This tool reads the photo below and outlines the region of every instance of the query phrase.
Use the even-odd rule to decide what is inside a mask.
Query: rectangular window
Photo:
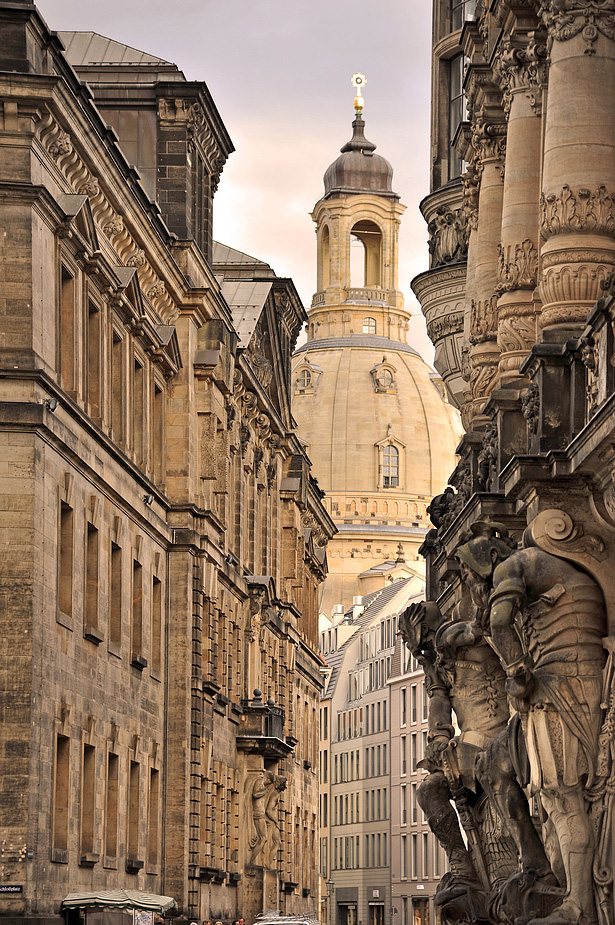
[[[111,541],[110,574],[109,615],[109,641],[115,646],[120,647],[122,636],[122,552],[120,547]]]
[[[131,760],[129,770],[127,837],[127,862],[139,859],[139,819],[140,797],[140,763]]]
[[[463,90],[464,66],[464,57],[462,53],[450,59],[448,63],[449,75],[449,165],[449,181],[461,175],[462,163],[453,146],[453,140],[461,123],[466,116],[466,108]]]
[[[461,29],[465,21],[473,19],[475,11],[475,0],[451,0],[450,31],[453,32]]]
[[[60,330],[59,334],[60,370],[64,388],[69,392],[74,392],[76,379],[75,371],[76,321],[75,315],[76,309],[76,298],[77,290],[75,276],[63,265],[61,269],[60,292]]]
[[[328,752],[326,749],[323,753],[323,783],[328,783]]]
[[[81,860],[87,862],[92,859],[87,857],[94,853],[95,809],[96,759],[96,751],[94,747],[84,744],[83,751],[82,782],[81,793],[81,835],[80,839],[81,849]]]
[[[414,879],[418,878],[418,835],[415,834],[411,836],[412,842],[411,846],[412,850],[411,864],[412,878]]]
[[[73,567],[74,545],[73,518],[73,508],[61,501],[60,507],[58,566],[58,606],[60,611],[68,616],[72,616],[73,610]]]
[[[151,666],[153,670],[157,672],[161,670],[162,660],[162,616],[163,612],[162,605],[162,583],[156,576],[152,576],[152,583],[151,614]]]
[[[97,644],[102,638],[99,632],[99,538],[98,531],[91,523],[87,523],[86,534],[86,577],[85,600],[85,636]]]
[[[424,682],[421,684],[422,692],[422,717],[423,721],[428,721],[428,708],[429,700],[427,692],[427,688]]]
[[[407,786],[402,784],[401,789],[401,824],[403,825],[407,824]]]
[[[414,725],[417,721],[417,685],[412,685],[411,690],[411,721]]]
[[[54,853],[58,852],[53,859],[67,862],[69,809],[69,772],[70,750],[70,739],[63,735],[58,734],[56,738],[55,772],[54,787],[53,820],[53,845]]]
[[[434,851],[434,858],[433,873],[434,879],[440,877],[441,870],[440,857],[440,846],[437,839],[433,839]]]
[[[324,739],[327,740],[328,738],[328,707],[324,707],[323,715],[324,735]]]
[[[156,484],[161,486],[164,482],[163,459],[164,412],[164,392],[162,388],[155,383],[153,393],[153,419],[151,431],[152,449],[153,477]]]
[[[402,834],[401,839],[401,846],[400,869],[400,875],[401,879],[407,879],[407,836]]]
[[[400,711],[400,722],[401,726],[405,726],[407,723],[407,689],[405,688],[401,688],[400,697],[400,702],[401,706]]]
[[[135,560],[133,560],[131,624],[131,642],[132,662],[133,666],[141,669],[147,665],[147,661],[143,656],[143,640],[142,609],[143,597],[142,574],[142,566]]]
[[[413,733],[411,736],[411,769],[414,773],[417,769],[417,734]]]
[[[388,848],[387,843],[387,835],[385,832],[383,835],[383,866],[386,867],[387,865]]]
[[[96,420],[101,419],[101,314],[96,305],[91,300],[88,304],[87,325],[87,364],[86,368],[87,382],[86,392],[90,416]]]
[[[401,925],[409,925],[408,918],[408,899],[405,895],[402,899],[402,918]]]
[[[159,771],[153,768],[150,771],[149,803],[148,808],[148,849],[147,853],[148,865],[149,870],[154,871],[158,864],[159,850],[159,812],[160,792]]]
[[[323,827],[328,827],[328,794],[324,792],[323,796],[322,809],[322,821],[321,823]]]
[[[133,438],[135,458],[138,465],[143,467],[145,462],[144,445],[144,439],[145,377],[144,368],[139,362],[135,361],[134,366],[133,393]]]
[[[400,736],[400,771],[401,775],[406,775],[407,771],[407,736]]]
[[[107,762],[107,773],[105,803],[105,855],[106,863],[113,863],[117,857],[118,806],[119,790],[119,760],[116,754],[109,752]]]
[[[418,817],[417,808],[417,784],[412,782],[411,789],[412,816],[411,820],[413,824],[417,824],[417,815]]]
[[[428,879],[429,877],[429,837],[428,833],[423,833],[422,858],[423,878]]]
[[[111,424],[115,441],[124,442],[124,423],[123,418],[124,396],[123,340],[114,330],[112,336],[111,359]]]

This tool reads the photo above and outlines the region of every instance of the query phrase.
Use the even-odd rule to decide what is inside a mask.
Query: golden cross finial
[[[352,84],[356,89],[356,93],[354,103],[354,107],[359,117],[361,116],[364,105],[364,100],[362,96],[362,88],[366,85],[367,81],[366,77],[362,73],[357,73],[352,76]]]

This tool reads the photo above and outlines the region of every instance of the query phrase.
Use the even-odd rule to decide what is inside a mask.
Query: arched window
[[[399,487],[399,452],[398,448],[390,444],[386,444],[382,449],[382,483],[383,487]]]
[[[299,373],[297,381],[297,387],[300,389],[304,389],[308,388],[311,384],[311,374],[309,370],[304,368]]]
[[[363,334],[376,334],[376,320],[371,317],[367,317],[363,319]]]
[[[328,225],[324,225],[322,232],[321,257],[322,277],[320,288],[324,290],[328,288],[330,284],[330,237]]]
[[[377,372],[376,377],[376,382],[378,387],[382,389],[387,389],[392,387],[394,381],[392,372],[389,369],[383,368]]]

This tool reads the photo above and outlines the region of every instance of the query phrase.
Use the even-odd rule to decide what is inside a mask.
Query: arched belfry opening
[[[322,229],[321,242],[321,265],[322,279],[319,288],[323,290],[328,288],[330,284],[330,280],[331,276],[330,271],[330,235],[328,225],[324,225]]]
[[[354,223],[350,233],[350,285],[357,288],[372,287],[382,287],[382,231],[374,221],[364,219]]]

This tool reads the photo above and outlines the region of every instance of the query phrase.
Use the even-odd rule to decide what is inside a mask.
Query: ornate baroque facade
[[[436,348],[436,364],[460,409],[466,430],[459,463],[446,490],[432,505],[433,529],[426,541],[428,603],[407,612],[403,625],[408,643],[424,665],[431,690],[429,776],[421,799],[433,827],[447,849],[452,871],[441,884],[438,898],[444,921],[600,925],[613,923],[613,703],[615,524],[613,445],[615,430],[614,334],[615,204],[615,2],[609,0],[497,0],[469,3],[434,3],[432,189],[422,205],[430,233],[431,268],[414,281]],[[464,844],[449,803],[453,795],[468,839]],[[453,742],[452,715],[456,716],[461,736]]]
[[[290,415],[290,355],[306,315],[291,281],[210,239],[213,192],[232,145],[204,83],[189,83],[175,66],[98,36],[65,34],[64,47],[29,3],[0,3],[0,203],[3,231],[0,304],[0,438],[2,449],[0,604],[1,636],[0,831],[2,862],[0,915],[32,921],[55,921],[67,893],[119,888],[169,895],[190,919],[252,918],[264,908],[311,912],[316,902],[318,655],[318,588],[326,572],[325,545],[334,531]],[[257,316],[245,324],[245,282],[261,291]]]

